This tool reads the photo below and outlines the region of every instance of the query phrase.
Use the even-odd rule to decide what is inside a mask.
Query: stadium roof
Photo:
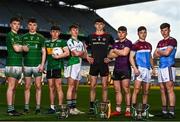
[[[100,9],[109,7],[113,7],[118,6],[131,4],[143,2],[156,1],[154,0],[60,0],[62,1],[66,3],[66,4],[73,5],[81,4],[86,6],[92,9]]]

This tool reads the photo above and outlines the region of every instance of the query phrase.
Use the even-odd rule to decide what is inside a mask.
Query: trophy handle
[[[135,119],[136,114],[135,116],[136,110],[137,109],[133,106],[131,106],[133,114],[132,112],[133,119],[134,117]]]
[[[94,111],[95,115],[98,115],[99,111],[98,107],[99,109],[99,104],[98,100],[95,100],[95,103],[93,107],[94,107]]]
[[[146,119],[150,118],[149,117],[149,110],[150,106],[151,105],[147,104],[147,108],[144,110],[146,114]]]
[[[109,120],[111,113],[111,103],[109,101],[108,106],[108,110],[107,117]]]

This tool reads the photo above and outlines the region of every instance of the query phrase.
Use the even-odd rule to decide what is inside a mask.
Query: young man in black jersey
[[[90,73],[89,71],[90,77],[90,107],[89,112],[93,114],[94,110],[93,105],[94,107],[94,102],[96,98],[96,90],[97,78],[99,74],[100,74],[102,81],[102,101],[105,102],[107,101],[107,86],[109,71],[108,64],[110,61],[110,59],[106,57],[109,51],[110,46],[114,43],[112,36],[104,31],[105,25],[105,23],[103,19],[101,18],[97,19],[96,19],[94,24],[96,31],[88,36],[88,44],[87,44],[91,49],[91,56],[87,56],[87,59],[90,64]]]

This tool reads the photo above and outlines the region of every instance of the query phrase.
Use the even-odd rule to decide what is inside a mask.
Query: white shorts
[[[24,70],[24,76],[27,77],[32,77],[32,75],[35,77],[43,76],[42,75],[41,71],[40,73],[39,70],[39,66],[35,67],[32,67],[24,66],[23,72]]]
[[[175,81],[176,74],[176,70],[175,67],[168,67],[164,68],[159,68],[158,71],[158,82],[160,83],[170,81]]]
[[[64,71],[64,77],[66,78],[70,77],[74,80],[78,80],[78,81],[82,79],[80,78],[82,78],[80,73],[81,69],[81,63],[77,63],[79,64],[76,64],[66,67]]]
[[[6,66],[5,69],[5,73],[6,77],[11,77],[15,78],[19,80],[21,78],[22,72],[22,66]]]
[[[142,67],[138,67],[139,72],[140,70],[140,75],[138,76],[136,76],[136,80],[141,81],[148,83],[152,82],[151,81],[151,77],[150,70],[146,68]]]

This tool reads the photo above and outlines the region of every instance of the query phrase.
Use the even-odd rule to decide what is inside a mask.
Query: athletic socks
[[[72,106],[72,100],[70,99],[68,100],[67,101],[67,105],[71,110]]]
[[[131,110],[130,105],[126,105],[126,111],[129,111],[130,113],[130,108]]]
[[[76,103],[77,103],[76,99],[72,99],[72,106],[71,104],[72,108],[76,108]]]
[[[117,104],[116,107],[116,111],[121,112],[121,105]]]
[[[50,105],[50,108],[54,110],[55,110],[55,105]]]
[[[29,110],[29,104],[25,104],[24,109]]]
[[[174,114],[175,109],[175,106],[169,106],[169,114],[170,112],[173,116],[175,113]]]
[[[40,105],[36,105],[36,110],[40,109]]]
[[[162,112],[163,114],[167,114],[167,106],[162,106]]]
[[[14,105],[8,105],[8,110],[7,111],[9,112],[15,110]]]
[[[90,108],[94,108],[94,101],[92,102],[90,102]]]

